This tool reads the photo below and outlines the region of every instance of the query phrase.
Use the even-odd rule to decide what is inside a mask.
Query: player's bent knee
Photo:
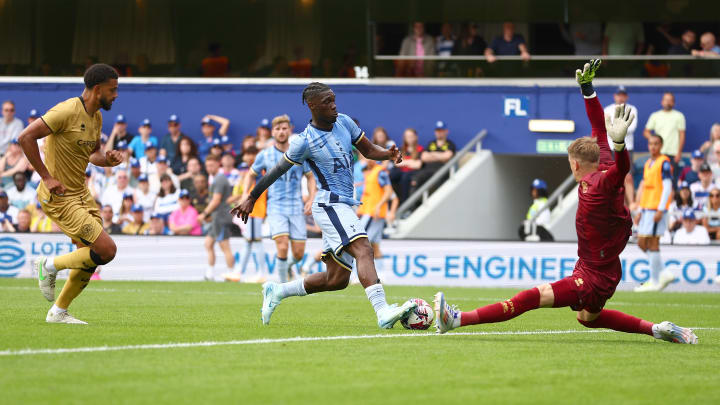
[[[554,303],[554,293],[553,289],[551,285],[546,283],[536,287],[540,294],[540,298],[539,307],[552,307]]]
[[[90,253],[91,259],[98,265],[103,265],[108,263],[113,260],[116,255],[117,251],[117,246],[111,238],[107,237],[97,241],[91,248]]]
[[[584,326],[588,328],[595,328],[594,323],[600,313],[591,313],[586,310],[582,310],[577,313],[577,321]]]

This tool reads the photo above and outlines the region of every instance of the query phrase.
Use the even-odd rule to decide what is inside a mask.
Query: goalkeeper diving
[[[677,343],[696,344],[698,339],[691,329],[680,327],[668,321],[656,324],[615,310],[604,309],[605,304],[613,295],[622,277],[620,256],[631,234],[631,216],[624,204],[624,179],[630,168],[629,156],[624,143],[629,126],[635,118],[624,105],[616,106],[613,120],[604,117],[603,109],[591,82],[602,62],[598,58],[585,64],[582,70],[576,70],[576,79],[583,95],[587,114],[592,126],[592,136],[577,139],[568,148],[568,159],[572,173],[578,184],[578,205],[576,217],[576,227],[578,238],[578,260],[571,276],[521,292],[510,299],[463,313],[447,303],[443,292],[438,292],[435,297],[436,327],[440,334],[462,326],[508,321],[528,311],[540,308],[557,308],[568,307],[577,312],[577,321],[587,328],[605,328],[623,332],[644,334],[663,340]],[[612,140],[615,157],[614,161],[607,139],[608,135]]]

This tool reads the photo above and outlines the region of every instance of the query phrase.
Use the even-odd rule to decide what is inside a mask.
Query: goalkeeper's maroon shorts
[[[554,307],[564,307],[568,306],[575,311],[586,310],[592,313],[600,312],[606,303],[613,295],[622,275],[621,261],[617,257],[615,260],[604,264],[589,264],[580,259],[577,262],[572,275],[551,284],[555,296]]]

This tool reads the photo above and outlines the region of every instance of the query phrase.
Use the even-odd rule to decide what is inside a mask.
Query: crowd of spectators
[[[163,136],[156,136],[158,130],[148,118],[142,120],[136,134],[129,129],[125,115],[117,114],[110,135],[101,134],[102,149],[115,149],[124,152],[123,162],[115,167],[102,168],[89,165],[85,173],[87,187],[98,205],[105,230],[111,234],[154,235],[204,235],[208,226],[198,218],[208,204],[210,180],[203,164],[208,155],[215,155],[221,162],[220,172],[225,175],[232,186],[240,183],[248,167],[244,151],[272,145],[268,119],[261,120],[256,133],[245,137],[240,148],[236,148],[226,134],[231,121],[216,115],[205,115],[199,124],[203,136],[199,145],[183,131],[180,117],[174,114],[168,117],[166,131]],[[59,228],[44,214],[37,200],[35,189],[41,180],[27,160],[16,140],[25,125],[16,115],[13,101],[4,101],[0,123],[0,225],[2,232],[60,232]],[[28,125],[41,115],[32,109],[27,120]]]
[[[667,24],[654,25],[637,22],[583,22],[560,25],[560,36],[572,48],[575,55],[654,55],[661,54],[694,56],[700,58],[720,58],[720,47],[713,32],[706,31],[699,34],[690,27],[679,33]],[[434,37],[427,33],[425,23],[415,21],[411,26],[411,32],[403,39],[398,52],[399,56],[484,56],[487,63],[492,64],[496,62],[498,56],[518,56],[527,63],[531,58],[527,37],[517,32],[514,22],[504,22],[499,30],[486,40],[478,31],[478,23],[449,24],[444,22],[440,27],[440,34]],[[456,64],[445,61],[413,60],[397,60],[395,64],[395,76],[424,76],[445,75],[478,76],[483,75],[482,64],[476,64],[474,69],[461,68]],[[644,66],[646,76],[667,76],[669,68],[667,62],[649,61]],[[541,53],[548,53],[548,50],[542,50]]]
[[[120,150],[124,155],[123,163],[115,167],[96,167],[90,164],[85,172],[87,188],[99,206],[104,229],[111,234],[152,235],[205,235],[209,229],[201,215],[209,203],[212,178],[206,169],[207,156],[214,155],[220,163],[218,173],[225,176],[232,187],[242,187],[242,181],[259,150],[273,146],[269,119],[261,119],[255,133],[244,136],[241,145],[234,145],[227,135],[230,119],[209,113],[199,122],[201,136],[198,143],[183,131],[180,117],[175,114],[170,115],[163,130],[158,131],[157,126],[147,118],[141,121],[136,134],[129,128],[125,114],[117,114],[110,135],[101,134],[102,148]],[[59,228],[46,217],[37,201],[35,189],[41,181],[23,154],[16,140],[25,125],[15,115],[15,105],[9,100],[2,104],[3,114],[0,120],[0,147],[5,149],[0,161],[0,223],[3,232],[60,232]],[[438,120],[435,124],[435,138],[424,147],[419,144],[417,131],[410,127],[403,132],[400,146],[404,159],[401,164],[384,163],[389,171],[392,185],[399,202],[404,201],[453,156],[457,147],[449,138],[449,128],[445,122]],[[362,194],[362,188],[367,161],[355,151],[354,171],[358,200]],[[396,145],[385,129],[379,126],[372,133],[372,142],[386,148]],[[32,110],[27,125],[41,116],[36,110]],[[311,218],[308,218],[308,229],[312,231],[316,228]],[[166,133],[161,136],[155,136],[161,131]]]

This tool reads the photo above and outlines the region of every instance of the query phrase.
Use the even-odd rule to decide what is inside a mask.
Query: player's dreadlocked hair
[[[318,82],[313,82],[306,86],[302,93],[302,101],[304,105],[307,100],[313,97],[318,94],[326,91],[331,90],[329,86],[325,84]]]

